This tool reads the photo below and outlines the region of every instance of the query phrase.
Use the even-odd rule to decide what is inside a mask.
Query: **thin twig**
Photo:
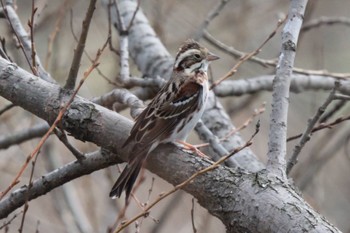
[[[265,112],[266,108],[265,109],[266,103],[267,102],[263,102],[261,106],[257,109],[255,109],[253,114],[240,126],[236,128],[235,128],[230,132],[222,138],[219,140],[223,141],[226,140],[234,134],[241,131],[247,127],[248,127],[248,125],[252,123],[253,120],[256,116],[260,115]]]
[[[145,180],[145,173],[144,169],[142,169],[136,184],[135,185],[131,193],[131,196],[139,208],[142,210],[144,209],[143,206],[139,200],[134,194]],[[119,212],[117,217],[111,227],[108,228],[113,229],[119,224],[119,222],[124,219],[125,219],[125,215],[128,207],[129,207],[130,201],[126,201],[124,206]],[[120,222],[123,223],[123,222],[124,221]],[[112,233],[112,230],[111,231]]]
[[[346,139],[349,135],[349,131],[343,131],[336,140],[332,141],[332,143],[328,143],[330,140],[330,135],[325,135],[324,139],[327,143],[325,145],[324,143],[318,148],[323,147],[318,153],[310,153],[312,154],[305,163],[303,161],[303,165],[306,165],[306,168],[302,170],[302,177],[298,181],[298,186],[301,191],[304,191],[308,187],[310,187],[310,183],[312,182],[314,178],[319,177],[318,172],[323,168],[325,164],[337,155],[339,155],[339,151],[341,150],[344,145]]]
[[[204,31],[204,32],[203,36],[206,41],[220,50],[234,57],[234,58],[238,58],[242,57],[247,53],[238,50],[231,46],[229,46],[220,41],[213,36],[207,31]],[[260,58],[256,56],[253,56],[249,58],[249,61],[255,62],[255,63],[260,65],[264,67],[272,66],[275,67],[277,63],[277,59],[273,59],[269,60]]]
[[[194,198],[192,198],[192,202],[191,215],[191,221],[193,232],[193,233],[197,233],[197,230],[195,226],[194,217],[194,206],[195,208]]]
[[[69,182],[57,189],[50,193],[55,200],[54,205],[56,210],[60,216],[66,232],[93,232],[91,224],[91,220],[89,220],[87,216],[88,212],[86,212],[82,206],[81,197],[77,193],[77,188],[73,183]],[[61,157],[54,154],[54,149],[52,143],[46,143],[43,148],[41,153],[46,155],[42,157],[45,163],[45,167],[47,171],[52,171],[62,166],[60,159]]]
[[[319,123],[325,123],[333,116],[338,112],[345,106],[348,101],[343,99],[334,104],[330,110],[328,110],[328,112],[323,114],[319,120]],[[334,100],[337,100],[338,93],[334,95]]]
[[[329,104],[334,100],[334,96],[336,92],[336,91],[339,87],[339,82],[336,82],[334,87],[330,93],[326,100],[319,108],[313,117],[309,120],[308,125],[301,138],[298,144],[294,147],[292,156],[290,158],[288,162],[286,171],[287,175],[288,175],[295,164],[297,163],[298,157],[302,149],[305,145],[310,139],[312,131],[316,123],[317,123],[321,116],[325,111]]]
[[[182,192],[178,192],[174,194],[172,198],[163,209],[163,211],[157,215],[161,216],[160,217],[158,220],[159,222],[153,226],[153,227],[149,232],[155,233],[164,232],[163,230],[162,232],[162,228],[166,223],[169,217],[171,217],[171,213],[173,213],[180,202],[181,199],[184,193]]]
[[[349,101],[350,100],[350,96],[341,94],[335,94],[334,99],[336,100]]]
[[[225,80],[236,73],[238,68],[246,61],[250,59],[252,57],[258,54],[268,41],[274,36],[281,25],[286,21],[287,17],[282,20],[279,20],[276,27],[273,31],[263,42],[257,49],[249,53],[245,54],[241,56],[236,64],[231,68],[229,72],[228,72],[222,77],[211,85],[210,89],[212,89],[223,81]]]
[[[4,108],[0,110],[0,115],[2,115],[2,114],[16,106],[17,105],[12,104],[8,104],[8,105],[4,107]]]
[[[217,48],[226,53],[236,58],[242,57],[245,53],[225,44],[222,42],[213,37],[209,32],[205,31],[204,36],[205,40]],[[330,76],[335,78],[342,79],[346,79],[350,78],[350,73],[338,73],[330,72],[326,70],[313,70],[305,69],[297,67],[293,67],[293,72],[296,73],[308,75]],[[247,61],[250,61],[260,65],[264,67],[276,67],[277,63],[277,59],[263,59],[259,57],[255,56],[253,56]]]
[[[33,67],[32,64],[31,60],[32,50],[31,41],[28,39],[30,38],[27,33],[20,21],[18,16],[10,3],[8,3],[4,9],[5,14],[7,19],[14,34],[25,57],[27,62],[31,69],[33,74],[37,72],[39,77],[49,82],[54,83],[56,82],[44,68],[41,63],[40,59],[36,54],[35,57],[37,67]],[[3,7],[4,7],[3,2],[3,0],[0,1],[2,6]]]
[[[33,74],[35,74],[36,73],[32,65],[28,56],[28,55],[25,50],[21,39],[14,27],[12,23],[12,21],[9,16],[9,10],[10,12],[10,13],[15,12],[12,6],[11,5],[7,5],[6,8],[3,3],[3,0],[0,0],[1,4],[4,11],[5,16],[7,19],[12,30],[12,31],[17,39],[19,45],[21,49],[22,50],[26,60],[28,64],[31,69]],[[18,16],[14,13],[12,18],[17,17],[18,19]],[[19,22],[19,18],[18,21],[16,22]]]
[[[213,19],[219,15],[220,11],[222,11],[222,10],[229,1],[230,0],[221,0],[217,5],[217,6],[213,8],[213,10],[209,12],[206,18],[198,28],[197,32],[194,37],[194,40],[198,41],[202,38],[205,31],[208,26]]]
[[[36,60],[36,52],[34,40],[34,17],[36,12],[38,8],[35,7],[35,5],[34,0],[32,0],[32,9],[31,18],[28,22],[28,25],[30,29],[30,33],[31,47],[31,51],[32,67],[34,70],[34,75],[38,76]]]
[[[85,45],[90,24],[95,8],[96,2],[96,0],[90,0],[90,2],[84,21],[83,19],[82,27],[82,31],[80,36],[79,41],[75,50],[69,73],[64,88],[69,89],[74,89],[76,82],[77,77],[80,66],[80,63],[84,49],[85,49]]]
[[[206,139],[204,140],[209,142],[208,143],[211,147],[215,153],[216,154],[211,154],[210,158],[214,161],[217,161],[222,157],[228,154],[229,152],[220,142],[219,138],[215,135],[212,132],[203,122],[202,120],[199,120],[194,129],[202,135],[200,136]],[[238,163],[232,158],[232,159],[225,161],[226,166],[231,167],[237,167]],[[198,147],[197,145],[196,148]]]
[[[141,0],[137,0],[137,5],[135,10],[129,23],[127,27],[126,26],[126,31],[129,31],[132,26],[135,19],[136,15],[140,8]]]
[[[5,38],[0,37],[1,48],[0,49],[0,56],[9,61],[12,62],[12,60],[9,56],[6,49],[6,42]]]
[[[25,203],[23,207],[23,212],[20,227],[18,231],[21,233],[23,232],[24,223],[26,214],[29,208],[29,203],[28,205],[29,199],[29,192],[33,184],[32,182],[34,174],[35,166],[36,163],[38,158],[39,153],[37,153],[33,161],[32,162],[32,167],[29,180],[28,183],[28,188],[25,194]]]
[[[350,18],[346,17],[330,17],[322,16],[322,17],[308,21],[309,22],[304,23],[303,27],[301,29],[303,32],[319,27],[323,25],[331,25],[338,24],[348,26],[350,26]]]
[[[52,133],[56,126],[61,120],[64,114],[70,106],[81,87],[92,71],[99,65],[98,61],[108,42],[106,41],[102,48],[97,51],[96,57],[92,65],[84,72],[84,76],[83,77],[80,81],[78,86],[74,91],[67,103],[63,105],[63,106],[59,112],[55,120],[49,129],[46,133],[42,138],[36,147],[29,156],[28,156],[26,161],[22,166],[20,170],[9,186],[5,189],[5,191],[0,192],[0,201],[19,181],[19,179],[28,165],[29,161],[33,159],[39,151],[51,133]]]
[[[62,131],[57,128],[55,128],[54,132],[62,143],[67,147],[67,149],[71,151],[71,152],[79,162],[80,161],[83,159],[85,159],[85,155],[72,145],[69,141],[64,131]]]
[[[219,160],[211,165],[195,173],[190,177],[188,179],[177,185],[174,188],[158,197],[155,201],[154,201],[143,211],[135,216],[131,219],[126,222],[124,222],[113,232],[116,233],[120,232],[141,217],[145,217],[149,215],[149,213],[150,209],[154,207],[159,202],[178,190],[181,189],[188,184],[193,180],[199,176],[212,170],[216,169],[219,165],[232,156],[245,148],[250,146],[252,143],[252,139],[256,136],[259,131],[259,128],[257,124],[256,130],[255,132],[247,142],[243,145],[235,149],[227,155],[223,157]]]
[[[60,30],[66,10],[66,5],[67,7],[68,0],[65,0],[62,4],[59,10],[58,16],[55,24],[54,29],[49,36],[48,40],[47,55],[46,53],[45,63],[44,65],[45,69],[48,69],[52,53],[53,45],[58,33]]]
[[[19,213],[15,213],[11,218],[3,223],[4,224],[0,226],[0,230],[1,230],[6,227],[9,226],[16,217],[24,211],[22,209]],[[6,230],[5,231],[6,233]]]
[[[70,26],[71,32],[73,37],[77,44],[78,43],[79,43],[78,37],[74,31],[73,24],[73,12],[71,9],[70,14]],[[107,76],[102,73],[101,69],[98,68],[100,67],[96,67],[96,70],[100,76],[104,79],[110,84],[116,86],[120,86],[115,82],[111,81]],[[88,58],[91,63],[93,63],[93,59],[84,48],[84,53],[87,58]],[[108,43],[111,43],[111,35],[109,32],[108,37]]]
[[[112,0],[109,0],[107,14],[108,12],[108,35],[110,36],[111,40],[109,42],[109,49],[113,52],[118,56],[120,55],[118,50],[114,48],[112,41],[112,25],[111,14],[111,10],[112,4],[113,6]]]
[[[223,141],[224,141],[231,137],[234,134],[241,131],[247,127],[251,124],[256,116],[260,115],[265,112],[266,108],[265,109],[266,102],[263,102],[261,106],[257,109],[255,109],[253,114],[241,125],[240,126],[233,129],[227,134],[223,137],[218,140]],[[202,147],[205,147],[211,145],[208,143],[205,143],[196,145],[194,146],[198,148]]]
[[[0,149],[5,149],[13,145],[17,145],[28,140],[35,138],[41,137],[46,133],[49,128],[48,124],[46,123],[42,123],[44,124],[38,124],[30,128],[22,130],[18,132],[16,132],[10,135],[5,135],[0,137]]]
[[[311,133],[312,133],[325,129],[330,129],[334,126],[345,121],[350,120],[350,115],[349,115],[345,117],[340,117],[333,121],[329,123],[322,123],[312,129]],[[292,136],[287,139],[287,142],[294,140],[301,137],[303,135],[301,134],[297,134],[299,135]]]

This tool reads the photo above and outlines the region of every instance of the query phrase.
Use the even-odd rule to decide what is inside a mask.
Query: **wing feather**
[[[182,84],[180,89],[176,93],[172,92],[172,94],[168,100],[162,96],[162,90],[138,117],[130,133],[130,136],[124,144],[125,145],[133,140],[140,145],[148,145],[156,141],[161,141],[168,138],[169,134],[173,131],[181,120],[188,116],[189,112],[194,111],[198,106],[199,100],[203,92],[203,88],[200,84],[193,82],[189,82]],[[169,88],[170,83],[163,88]]]

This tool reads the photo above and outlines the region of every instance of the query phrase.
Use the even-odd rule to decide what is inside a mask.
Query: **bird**
[[[189,133],[194,127],[201,117],[204,111],[208,96],[209,89],[209,85],[207,72],[209,63],[220,58],[192,39],[185,41],[178,51],[176,55],[171,76],[167,83],[161,89],[146,108],[140,114],[136,119],[129,136],[125,142],[123,148],[133,142],[133,146],[129,155],[128,162],[121,174],[111,189],[109,196],[112,198],[120,198],[124,190],[127,203],[133,186],[144,163],[149,153],[155,149],[159,144],[166,143],[173,143],[187,148],[196,150],[192,145],[185,142]]]

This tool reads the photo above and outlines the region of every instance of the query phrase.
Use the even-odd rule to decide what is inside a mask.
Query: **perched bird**
[[[155,149],[161,143],[179,143],[184,145],[188,148],[190,144],[184,143],[189,133],[194,127],[202,115],[206,104],[209,88],[207,72],[208,66],[211,61],[219,59],[219,57],[210,52],[204,47],[193,40],[187,40],[180,48],[176,56],[171,77],[151,102],[137,118],[128,138],[123,146],[127,146],[130,142],[134,142],[134,146],[129,157],[129,161],[111,190],[110,195],[113,198],[120,197],[125,189],[127,201],[140,170],[149,153]]]

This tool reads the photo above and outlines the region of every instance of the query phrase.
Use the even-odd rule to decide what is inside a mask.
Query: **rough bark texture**
[[[222,166],[215,170],[202,175],[185,187],[185,190],[195,197],[204,208],[214,215],[221,219],[227,228],[227,232],[338,232],[338,230],[310,208],[290,184],[274,176],[268,175],[264,169],[254,174],[241,169],[232,169]],[[72,105],[65,115],[61,126],[78,139],[89,141],[117,153],[120,158],[126,158],[128,148],[120,149],[120,141],[125,141],[127,134],[131,127],[131,122],[118,114],[90,102],[80,97],[76,97]],[[4,59],[0,59],[0,95],[36,115],[50,122],[55,119],[62,103],[69,99],[69,94],[58,86],[39,79]],[[185,153],[170,145],[163,145],[151,154],[147,168],[172,184],[178,184],[200,169],[211,164],[210,162]],[[119,158],[115,155],[108,153],[95,153],[90,155],[81,163],[73,162],[42,177],[35,181],[32,188],[27,192],[30,200],[44,194],[68,181],[119,162]],[[154,39],[146,39],[147,34],[141,26],[147,26],[146,22],[139,22],[139,12],[134,23],[141,27],[136,29],[134,37],[130,36],[130,48],[132,56],[143,72],[156,75],[163,70],[164,74],[169,72],[171,60],[169,55],[157,47],[147,50],[153,43],[160,44]],[[20,206],[24,204],[27,188],[22,187],[0,202],[0,217],[3,218]],[[217,110],[213,107],[207,111],[203,119],[205,123],[211,122],[213,116],[224,117],[225,121],[215,121],[210,127],[216,134],[225,133],[231,125],[221,106],[216,105]],[[164,56],[163,65],[141,64],[158,56],[159,50]],[[235,147],[243,142],[239,136],[235,136],[226,147]],[[250,159],[255,157],[249,149],[241,152],[241,157]],[[123,5],[136,7],[136,3],[132,1],[121,1],[121,10]],[[134,12],[134,8],[128,8],[123,17]],[[143,41],[150,41],[151,45],[145,46]],[[215,106],[212,102],[209,106]]]
[[[170,78],[171,70],[172,72],[173,59],[170,55],[157,36],[140,8],[133,21],[133,25],[130,29],[128,34],[130,55],[133,59],[141,72],[150,77],[155,77],[160,76],[166,79]],[[225,136],[235,128],[222,106],[213,93],[211,92],[209,96],[207,106],[202,118],[203,121],[206,125],[214,134],[220,138]],[[257,171],[263,168],[262,164],[258,161],[256,157],[249,148],[235,155],[235,160],[239,161],[240,166],[251,171]],[[119,10],[125,24],[128,25],[132,19],[137,6],[137,1],[132,1],[124,0],[119,2]],[[236,133],[222,143],[225,148],[229,151],[233,150],[235,147],[245,144],[239,133]],[[118,22],[115,8],[111,6],[110,11],[114,25],[118,25]],[[206,141],[209,139],[204,137],[202,133],[198,132],[200,137]],[[211,149],[209,153],[215,153]],[[103,2],[107,5],[108,1]]]

